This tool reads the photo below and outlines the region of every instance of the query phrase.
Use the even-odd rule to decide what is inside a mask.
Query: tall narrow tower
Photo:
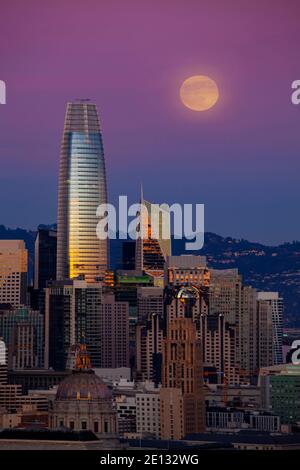
[[[61,151],[59,182],[58,206],[57,263],[57,279],[75,278],[83,275],[88,283],[93,283],[103,277],[108,265],[108,240],[98,240],[96,233],[97,222],[96,211],[99,204],[107,203],[107,190],[105,164],[102,137],[96,105],[84,100],[76,102],[68,103],[66,112]]]
[[[145,212],[140,214],[140,218],[139,231],[143,236],[138,237],[136,243],[135,266],[136,270],[143,270],[148,274],[156,279],[161,278],[161,287],[163,284],[164,264],[165,264],[167,257],[171,255],[170,210],[165,206],[151,203],[144,199],[142,186],[141,191],[140,204],[144,206]],[[152,218],[158,224],[157,229],[157,233],[153,235]]]
[[[193,309],[196,303],[198,294],[196,290],[188,287],[181,289],[176,295],[183,307],[181,312],[178,311],[176,317],[167,304],[167,323],[166,333],[162,347],[163,362],[162,373],[162,386],[160,390],[161,418],[161,439],[181,439],[188,435],[204,432],[205,428],[205,401],[203,379],[203,365],[201,349],[201,343],[198,338],[196,324],[193,319]]]

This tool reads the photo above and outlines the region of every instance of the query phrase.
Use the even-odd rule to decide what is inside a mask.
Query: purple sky
[[[206,0],[131,0],[47,0],[6,0],[1,2],[0,31],[0,78],[7,84],[7,105],[0,105],[0,224],[34,228],[39,223],[50,223],[56,220],[56,198],[60,143],[66,102],[75,98],[90,98],[97,103],[103,129],[110,198],[114,202],[118,194],[128,194],[132,201],[138,199],[139,185],[143,181],[145,197],[156,202],[192,202],[205,203],[206,229],[222,234],[273,243],[300,238],[299,204],[300,200],[300,106],[291,105],[291,82],[300,78],[299,46],[300,42],[300,1],[292,0]],[[199,74],[211,76],[219,85],[220,99],[215,107],[205,113],[197,113],[184,108],[179,99],[179,87],[186,77]]]

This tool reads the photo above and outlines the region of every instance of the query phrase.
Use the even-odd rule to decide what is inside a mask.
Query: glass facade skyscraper
[[[171,243],[170,220],[170,211],[164,208],[146,201],[143,196],[143,192],[141,189],[141,204],[146,208],[145,213],[140,215],[140,222],[138,226],[138,231],[142,230],[143,236],[138,237],[136,241],[135,262],[135,270],[143,270],[148,274],[157,279],[161,278],[162,281],[164,271],[164,265],[167,259],[167,257],[171,255]],[[153,214],[153,219],[158,225],[157,229],[158,233],[153,236],[152,217]]]
[[[102,137],[96,105],[84,100],[68,103],[65,120],[61,151],[58,204],[57,267],[57,279],[77,278],[82,275],[89,284],[103,278],[108,266],[108,240],[98,240],[96,233],[96,227],[99,220],[96,216],[96,211],[99,204],[107,203],[107,190],[105,164]]]

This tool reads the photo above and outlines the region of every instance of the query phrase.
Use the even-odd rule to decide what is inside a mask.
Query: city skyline
[[[297,19],[300,4],[291,0],[288,10],[282,1],[267,1],[238,8],[238,1],[221,2],[217,1],[205,5],[191,1],[189,9],[177,2],[161,4],[129,2],[131,8],[116,2],[105,4],[89,1],[90,8],[78,6],[71,11],[68,2],[38,5],[34,2],[16,2],[12,5],[3,7],[1,14],[5,20],[0,36],[3,47],[1,77],[7,84],[7,104],[0,107],[1,148],[0,153],[2,164],[0,221],[7,226],[35,229],[38,223],[55,223],[59,146],[65,103],[77,97],[90,97],[98,106],[102,118],[109,185],[108,191],[109,201],[114,202],[120,194],[127,194],[131,200],[137,201],[139,186],[142,181],[148,199],[168,202],[205,203],[205,230],[225,235],[273,244],[300,238],[300,222],[295,216],[299,194],[298,182],[300,142],[299,135],[299,107],[291,104],[291,83],[298,78],[297,49],[300,34]],[[220,92],[219,102],[212,109],[202,114],[185,109],[179,98],[179,87],[187,77],[199,74],[208,75],[217,82]],[[97,26],[102,18],[102,28]],[[86,59],[78,63],[78,57]],[[80,25],[86,33],[82,35]]]
[[[69,450],[68,461],[72,463],[74,450],[88,462],[118,464],[133,468],[139,463],[146,465],[199,464],[207,451],[209,466],[221,451],[236,457],[248,450],[300,450],[300,222],[298,217],[300,136],[299,129],[300,81],[298,59],[300,0],[210,0],[142,0],[87,0],[83,3],[78,0],[14,0],[1,8],[0,55],[0,346],[0,452],[9,451],[14,460],[18,450],[52,450]],[[30,461],[41,460],[39,451]]]

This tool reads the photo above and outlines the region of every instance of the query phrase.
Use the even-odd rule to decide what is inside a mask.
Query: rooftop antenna
[[[79,102],[86,103],[84,102],[89,102],[91,101],[90,98],[77,98],[73,101]]]

